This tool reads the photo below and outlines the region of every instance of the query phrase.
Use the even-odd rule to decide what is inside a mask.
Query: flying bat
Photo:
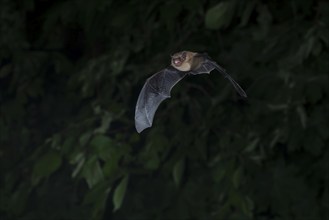
[[[147,79],[139,95],[136,106],[135,113],[135,126],[138,133],[142,132],[145,129],[152,126],[154,115],[161,102],[170,97],[170,93],[175,84],[176,84],[187,75],[208,74],[215,69],[221,73],[229,80],[240,95],[245,98],[247,97],[246,93],[232,77],[226,73],[225,69],[220,66],[205,53],[199,53],[188,51],[181,51],[171,56],[171,65],[168,67],[156,73]]]

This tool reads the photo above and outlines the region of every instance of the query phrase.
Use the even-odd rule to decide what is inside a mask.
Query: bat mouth
[[[173,58],[172,61],[175,66],[180,66],[182,64],[182,60],[179,58]]]

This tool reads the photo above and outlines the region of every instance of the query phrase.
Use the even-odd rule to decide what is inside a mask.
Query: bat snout
[[[182,62],[180,58],[173,58],[172,61],[173,65],[177,66],[181,66]]]

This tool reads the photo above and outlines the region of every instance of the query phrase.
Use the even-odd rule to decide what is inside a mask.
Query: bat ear
[[[186,51],[183,51],[182,53],[182,57],[185,61],[186,57]]]

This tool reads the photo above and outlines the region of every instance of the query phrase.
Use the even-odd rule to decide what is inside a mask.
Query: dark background
[[[247,219],[268,220],[310,220],[329,219],[329,117],[329,51],[329,2],[308,0],[268,1],[255,0],[201,1],[154,0],[136,1],[26,0],[22,1],[0,0],[0,140],[1,144],[0,153],[0,220],[85,220],[93,219],[120,220],[241,220]],[[172,98],[161,104],[155,116],[153,127],[138,134],[134,127],[134,110],[138,94],[148,76],[169,65],[170,55],[181,50],[206,52],[232,75],[247,92],[248,100],[241,99],[227,80],[218,72],[185,78],[172,90]]]

